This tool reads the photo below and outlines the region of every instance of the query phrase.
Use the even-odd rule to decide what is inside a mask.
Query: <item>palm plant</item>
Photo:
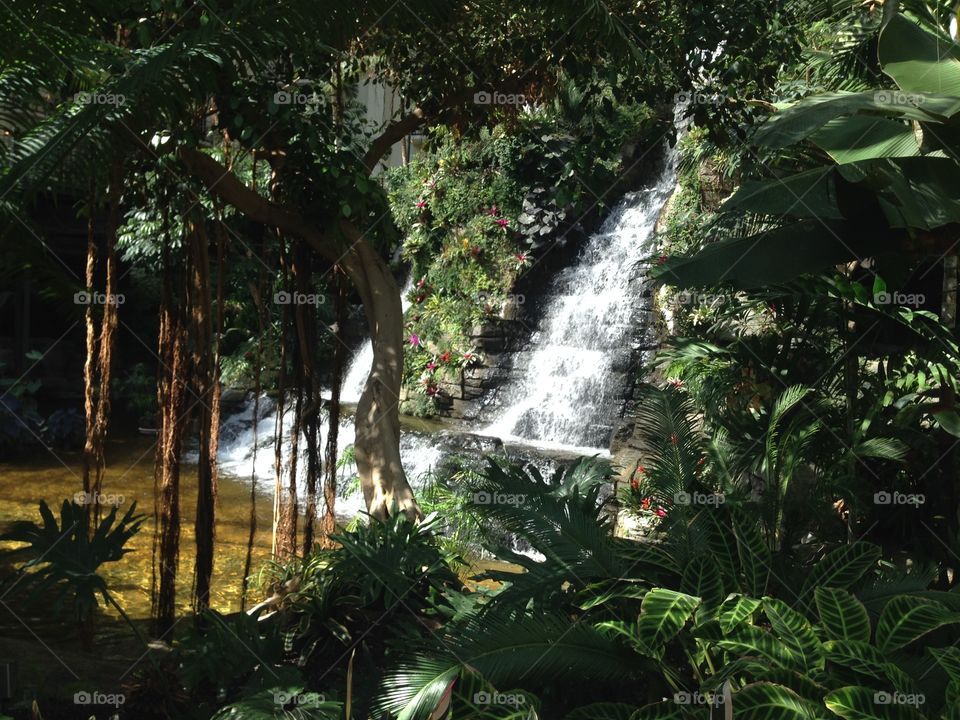
[[[119,561],[130,550],[126,546],[131,537],[139,531],[147,516],[135,514],[136,502],[118,520],[118,507],[114,506],[91,533],[89,527],[90,518],[84,506],[66,499],[61,506],[59,522],[45,502],[41,501],[39,508],[42,524],[31,521],[17,521],[1,536],[0,540],[27,544],[26,546],[5,551],[4,556],[13,561],[27,559],[16,575],[10,579],[6,593],[16,589],[27,592],[28,598],[53,598],[55,608],[60,609],[68,599],[81,631],[81,637],[86,649],[90,648],[95,611],[99,604],[98,596],[114,607],[139,637],[138,631],[110,591],[100,568],[106,563]]]

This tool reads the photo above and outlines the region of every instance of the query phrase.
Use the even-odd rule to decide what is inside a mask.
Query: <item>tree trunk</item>
[[[419,519],[422,515],[401,464],[400,449],[399,396],[402,380],[404,342],[403,335],[403,315],[399,287],[385,262],[362,237],[354,226],[344,222],[342,227],[352,246],[343,261],[344,268],[360,294],[367,318],[373,350],[372,368],[357,406],[354,449],[361,485],[368,511],[374,518],[383,519],[393,513],[395,508],[411,519]]]
[[[234,173],[211,157],[195,149],[181,147],[177,152],[191,173],[205,182],[209,190],[251,219],[304,239],[321,255],[333,263],[340,263],[360,295],[368,322],[373,350],[372,370],[358,404],[356,419],[355,453],[361,484],[368,510],[375,518],[385,518],[395,506],[409,518],[423,517],[400,463],[399,395],[402,379],[404,340],[403,315],[399,288],[385,262],[351,222],[341,221],[340,228],[350,246],[345,254],[342,245],[301,214],[287,207],[271,202],[244,184]],[[391,136],[375,143],[368,153],[372,169],[382,145],[391,146]],[[396,125],[397,134],[407,127]]]

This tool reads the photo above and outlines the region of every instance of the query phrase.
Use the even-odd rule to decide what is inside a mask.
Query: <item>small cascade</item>
[[[483,433],[504,439],[544,446],[577,449],[584,453],[606,452],[613,424],[622,404],[631,349],[631,333],[636,329],[637,295],[630,284],[638,279],[641,261],[650,254],[656,222],[676,183],[676,157],[670,152],[664,169],[653,187],[627,195],[583,247],[577,260],[552,281],[546,296],[543,317],[531,337],[529,350],[518,354],[514,375],[520,379],[498,389],[489,407],[493,418]]]
[[[247,398],[242,408],[225,418],[221,430],[218,458],[221,470],[241,480],[252,478],[266,494],[272,493],[276,477],[274,439],[277,417],[277,404],[272,398],[262,396],[257,404],[253,397]],[[429,435],[418,433],[404,433],[401,438],[401,455],[405,471],[414,488],[423,483],[442,458],[442,453]],[[339,495],[336,510],[339,517],[352,518],[363,509],[362,493],[353,481],[357,473],[355,464],[348,460],[339,470]],[[282,419],[284,440],[281,450],[281,462],[285,473],[289,467],[291,449],[290,436],[293,420],[293,409],[288,402]],[[353,443],[355,435],[353,417],[342,418],[338,431],[338,445],[343,458],[343,450]],[[321,411],[319,447],[325,447],[329,428],[326,411]],[[306,439],[301,436],[299,445],[298,472],[302,473],[306,465]],[[259,416],[254,419],[254,408],[259,405]]]

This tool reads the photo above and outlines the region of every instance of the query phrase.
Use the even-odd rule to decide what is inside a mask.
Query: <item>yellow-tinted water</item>
[[[119,561],[102,566],[108,587],[131,618],[146,618],[150,615],[151,557],[154,530],[153,505],[154,437],[135,436],[127,439],[111,440],[106,449],[107,468],[102,493],[122,496],[121,513],[133,502],[137,501],[137,511],[149,515],[142,529],[127,545],[132,550]],[[32,458],[11,463],[0,463],[0,529],[11,520],[39,520],[38,506],[45,499],[58,519],[61,502],[81,489],[82,454],[78,452],[48,452],[40,448]],[[242,578],[249,530],[250,480],[221,476],[216,517],[215,563],[211,602],[215,609],[225,612],[239,610]],[[187,612],[190,607],[195,551],[193,526],[196,507],[196,466],[184,465],[181,471],[181,531],[177,602],[179,611]],[[255,574],[269,559],[272,510],[272,499],[262,493],[257,493],[257,532],[254,545],[252,570]],[[16,609],[17,598],[12,594],[4,600]],[[115,615],[113,608],[101,608],[108,615]],[[0,543],[0,547],[15,547],[8,543]]]

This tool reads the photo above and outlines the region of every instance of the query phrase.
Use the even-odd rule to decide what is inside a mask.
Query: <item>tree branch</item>
[[[381,135],[374,140],[363,159],[364,166],[372,173],[381,158],[397,143],[426,122],[427,118],[422,108],[417,107],[409,114],[388,126]]]
[[[276,227],[282,231],[302,238],[314,246],[316,250],[333,262],[338,262],[337,246],[320,230],[299,213],[265,199],[246,185],[229,169],[209,155],[195,148],[181,147],[177,151],[178,156],[193,176],[201,180],[209,191],[253,221]]]

